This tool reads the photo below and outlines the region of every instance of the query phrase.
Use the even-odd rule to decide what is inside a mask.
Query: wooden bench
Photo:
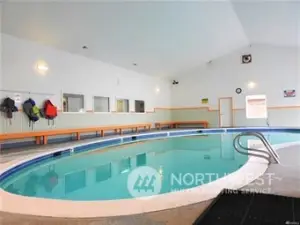
[[[157,122],[155,123],[155,127],[156,129],[160,129],[165,126],[169,127],[170,128],[178,128],[179,125],[200,125],[204,127],[204,128],[208,128],[209,123],[207,122],[209,121],[166,121],[162,122]]]
[[[99,133],[101,137],[104,137],[106,131],[113,131],[117,134],[118,134],[122,135],[124,130],[131,129],[137,133],[138,133],[139,129],[141,128],[150,130],[151,128],[151,124],[149,123],[144,123],[146,124],[142,124],[120,125],[116,125],[99,127],[87,128],[66,129],[60,130],[54,130],[40,131],[26,132],[16,133],[0,134],[0,141],[14,140],[19,139],[34,138],[37,145],[43,143],[44,145],[48,143],[48,137],[51,136],[75,134],[77,140],[80,140],[80,135],[83,133],[91,133],[96,132],[96,134]]]

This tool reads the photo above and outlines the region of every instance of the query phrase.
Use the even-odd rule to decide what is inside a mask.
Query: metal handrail
[[[258,132],[253,132],[255,133],[261,137],[261,139],[263,142],[264,143],[268,146],[268,149],[274,158],[276,158],[279,162],[279,156],[275,150],[274,152],[274,150],[269,142],[262,133]]]
[[[279,155],[275,152],[270,144],[262,133],[258,132],[244,132],[242,133],[237,135],[234,139],[233,144],[236,151],[240,153],[245,155],[249,155],[266,159],[269,163],[280,163],[279,159]],[[266,148],[268,151],[244,147],[241,142],[240,138],[244,136],[254,136],[261,140],[263,144]],[[241,149],[238,148],[240,148],[247,151],[247,152],[239,150]],[[252,152],[263,153],[261,154],[256,154]]]
[[[276,152],[272,147],[269,142],[262,133],[258,132],[252,132],[255,133],[257,136],[256,137],[260,136],[260,138],[263,142],[265,146],[271,154],[273,158],[274,158],[277,163],[279,163],[279,156]]]
[[[237,138],[235,138],[234,142],[234,146],[237,152],[241,153],[240,154],[253,156],[263,158],[267,160],[269,162],[271,162],[271,157],[269,153],[268,155],[268,152],[261,150],[256,149],[248,148],[243,147],[240,140],[240,136],[239,138],[238,136],[238,141],[236,141]],[[249,151],[262,153],[266,155],[257,154],[249,152]],[[245,150],[247,151],[242,151],[238,149],[241,148]]]

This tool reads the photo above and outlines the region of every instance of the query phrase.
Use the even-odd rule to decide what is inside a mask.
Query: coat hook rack
[[[0,90],[0,92],[4,92],[15,93],[19,93],[33,95],[43,95],[52,96],[56,94],[51,93],[34,92],[27,91],[13,90]]]

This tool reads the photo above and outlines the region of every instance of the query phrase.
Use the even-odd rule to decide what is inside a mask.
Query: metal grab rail
[[[236,139],[234,142],[234,144],[235,150],[240,153],[240,154],[253,156],[263,158],[267,160],[269,162],[271,162],[271,156],[268,152],[261,150],[249,148],[243,147],[240,141],[240,136],[237,141]],[[254,152],[263,153],[261,154],[257,154],[251,152]],[[239,150],[239,148],[241,148],[246,151],[243,151]],[[252,151],[250,152],[248,151]]]
[[[242,133],[237,135],[234,139],[233,144],[236,151],[242,154],[247,155],[258,157],[266,159],[269,163],[280,163],[278,154],[274,151],[270,144],[262,133],[258,132],[244,132]],[[240,138],[244,136],[254,136],[261,140],[267,151],[264,150],[256,149],[245,147],[242,144]],[[239,148],[240,148],[246,151],[241,151]],[[252,152],[260,153],[262,154],[256,154]]]

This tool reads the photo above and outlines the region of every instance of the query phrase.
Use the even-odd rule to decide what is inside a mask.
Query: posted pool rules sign
[[[268,117],[267,108],[267,100],[265,95],[249,95],[251,96],[246,96],[246,118],[251,119],[267,118]]]

